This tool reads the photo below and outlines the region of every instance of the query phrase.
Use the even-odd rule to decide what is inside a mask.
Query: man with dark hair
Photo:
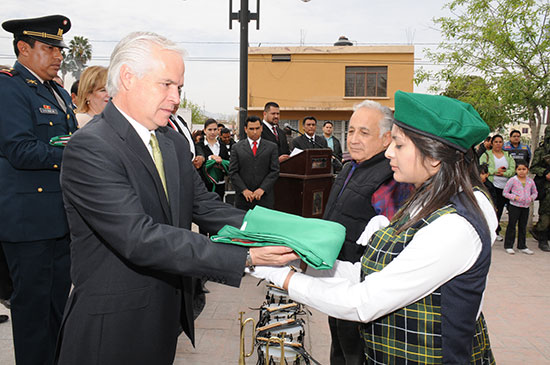
[[[235,143],[235,142],[231,135],[231,130],[225,127],[221,129],[221,130],[218,138],[220,142],[221,147],[225,148],[227,151],[229,156],[231,155],[231,151],[232,147]]]
[[[341,145],[340,140],[333,135],[333,121],[325,121],[323,125],[323,135],[327,143],[328,147],[332,149],[333,153],[333,172],[337,173],[341,170],[343,161],[342,157],[343,153]]]
[[[63,34],[69,31],[71,24],[68,18],[58,15],[37,18],[5,21],[1,27],[14,34],[14,48],[17,58],[14,68],[0,73],[0,203],[0,220],[2,224],[0,239],[14,285],[14,290],[11,300],[11,312],[16,364],[53,364],[56,340],[70,287],[70,261],[69,232],[59,184],[59,171],[64,153],[63,148],[50,144],[52,138],[70,134],[75,131],[77,126],[69,94],[52,80],[57,76],[63,57],[61,51],[66,46],[63,40]]]
[[[236,207],[244,210],[252,209],[257,205],[272,209],[274,205],[274,185],[279,175],[279,166],[277,145],[272,142],[261,138],[262,130],[262,122],[257,116],[249,116],[246,121],[245,127],[245,131],[247,138],[236,143],[233,147],[230,161],[229,174],[232,183],[236,191],[235,204]]]
[[[77,101],[79,82],[81,80],[76,80],[72,85],[70,90],[71,92],[71,99],[75,107],[77,105]]]
[[[266,140],[276,143],[278,147],[279,163],[289,158],[290,150],[286,135],[282,129],[278,126],[280,114],[280,109],[278,104],[274,102],[269,102],[265,104],[263,115],[263,129],[261,137]]]
[[[521,143],[521,132],[518,130],[512,130],[510,133],[510,140],[504,144],[502,149],[508,153],[516,162],[522,160],[523,160],[529,163],[531,158],[531,151],[529,146]]]
[[[315,135],[317,122],[316,118],[312,116],[308,116],[303,119],[302,124],[303,124],[304,134],[297,137],[293,139],[292,144],[292,148],[297,148],[302,150],[328,148],[326,139],[320,136]]]

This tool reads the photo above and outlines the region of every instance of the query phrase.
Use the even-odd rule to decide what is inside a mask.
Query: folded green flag
[[[283,245],[291,248],[309,265],[317,269],[331,269],[340,251],[345,238],[345,227],[338,223],[314,218],[306,218],[257,206],[245,215],[241,229],[226,225],[216,235],[211,237],[212,241],[255,247],[273,245]]]
[[[213,186],[212,191],[215,191],[216,183],[222,181],[228,173],[229,165],[230,161],[226,160],[221,160],[223,162],[219,163],[212,159],[213,160],[207,160],[203,165],[204,172],[206,177],[212,182]]]

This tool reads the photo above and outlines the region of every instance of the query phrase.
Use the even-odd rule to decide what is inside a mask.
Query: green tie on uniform
[[[163,164],[163,159],[162,155],[156,135],[153,133],[151,133],[150,144],[152,148],[153,159],[164,189],[167,199],[168,199],[167,187],[166,182],[165,174]]]
[[[257,206],[245,215],[241,229],[226,225],[220,230],[216,236],[211,237],[212,241],[255,247],[273,245],[283,245],[291,248],[309,265],[317,269],[328,269],[332,268],[341,248],[345,238],[345,227],[338,223],[320,219],[306,218]]]

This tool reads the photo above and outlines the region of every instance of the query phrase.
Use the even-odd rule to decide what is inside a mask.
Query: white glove
[[[381,215],[377,215],[371,219],[365,228],[363,232],[356,242],[359,245],[366,246],[368,243],[371,237],[376,231],[389,225],[390,222],[387,217]]]
[[[287,277],[291,269],[287,266],[282,267],[266,266],[256,266],[253,271],[248,269],[244,270],[249,274],[256,278],[260,279],[264,279],[269,281],[275,285],[282,288]]]

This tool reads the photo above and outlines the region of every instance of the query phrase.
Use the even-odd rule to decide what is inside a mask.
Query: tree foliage
[[[486,101],[487,95],[477,81],[460,86],[460,82],[468,80],[468,76],[475,75],[483,79],[487,88],[495,97],[492,115],[499,112],[503,118],[492,119],[489,113],[488,121],[493,128],[501,126],[508,121],[528,121],[531,128],[532,145],[536,146],[544,116],[544,111],[550,100],[550,5],[548,0],[451,0],[444,6],[451,11],[452,16],[433,19],[440,28],[443,39],[436,51],[427,51],[427,56],[431,61],[444,66],[440,71],[434,73],[421,68],[416,76],[415,82],[435,81],[432,91],[442,90],[442,84],[447,85],[454,83],[460,87],[469,87],[470,91],[466,92],[471,101],[476,101],[483,105],[491,106]]]
[[[61,66],[62,78],[64,79],[65,75],[70,72],[77,81],[79,79],[81,74],[86,67],[86,63],[92,58],[92,47],[87,38],[79,36],[76,36],[69,42],[68,53],[63,52],[64,59]]]
[[[192,116],[192,123],[195,124],[204,124],[206,117],[201,108],[198,104],[192,102],[186,98],[184,98],[180,105],[180,107],[185,108],[191,110]]]

